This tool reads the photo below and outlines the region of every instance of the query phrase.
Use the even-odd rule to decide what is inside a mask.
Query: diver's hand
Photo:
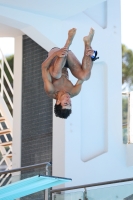
[[[67,56],[68,52],[68,48],[64,48],[66,47],[62,48],[56,52],[56,56],[60,57],[64,57]]]
[[[94,49],[93,51],[91,47],[88,48],[86,48],[86,56],[92,56],[94,52]]]

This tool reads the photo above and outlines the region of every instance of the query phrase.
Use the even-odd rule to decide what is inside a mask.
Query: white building
[[[80,94],[72,99],[72,115],[66,120],[58,119],[53,114],[52,164],[52,175],[56,176],[72,178],[72,182],[66,184],[65,186],[73,186],[127,178],[131,178],[133,171],[132,144],[123,144],[122,131],[122,106],[121,83],[121,77],[122,73],[121,66],[121,30],[120,7],[120,0],[107,0],[59,1],[44,1],[40,0],[37,2],[33,0],[32,1],[0,0],[0,37],[15,37],[14,86],[14,104],[13,127],[13,168],[21,167],[21,131],[22,103],[22,66],[23,54],[22,50],[23,46],[23,35],[26,35],[47,51],[54,47],[63,47],[67,37],[68,30],[74,27],[78,29],[71,47],[71,49],[81,62],[84,49],[82,38],[87,35],[92,26],[95,30],[95,35],[92,44],[93,49],[98,50],[100,59],[94,62],[91,77],[88,81],[84,83]],[[70,74],[70,78],[74,83],[77,80]],[[127,197],[123,195],[121,198]]]

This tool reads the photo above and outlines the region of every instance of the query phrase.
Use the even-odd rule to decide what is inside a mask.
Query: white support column
[[[13,121],[13,164],[12,168],[16,168],[21,167],[21,107],[22,89],[22,36],[19,36],[15,38],[15,48],[14,65],[14,98],[13,105],[14,103]]]
[[[64,177],[65,175],[65,120],[61,119],[62,118],[55,117],[54,111],[53,112],[53,141],[52,162],[52,175],[55,176]],[[54,187],[54,189],[57,188],[64,187],[64,183],[63,185],[61,185]],[[53,102],[53,109],[54,109],[55,101],[54,99]]]

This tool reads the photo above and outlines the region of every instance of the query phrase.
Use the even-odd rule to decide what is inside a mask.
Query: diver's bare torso
[[[71,93],[74,86],[70,80],[68,78],[68,72],[66,68],[64,67],[62,70],[62,76],[58,79],[56,79],[51,76],[52,80],[52,83],[54,87],[54,90],[53,97],[55,97],[55,94],[59,91],[64,91],[69,93],[71,97],[73,97],[73,93],[72,95]]]
[[[55,92],[60,91],[65,91],[71,93],[72,87],[73,89],[73,83],[72,85],[71,81],[69,81],[63,74],[60,79],[54,79],[52,82],[54,86],[55,90]]]

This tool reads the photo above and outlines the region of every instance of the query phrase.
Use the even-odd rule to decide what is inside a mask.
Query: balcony
[[[133,178],[127,178],[129,179],[125,179],[110,181],[106,182],[96,183],[85,185],[78,186],[72,187],[64,188],[53,190],[51,190],[51,193],[53,193],[52,198],[52,200],[133,200]],[[81,190],[75,192],[76,189]],[[72,192],[69,191],[71,190]]]

